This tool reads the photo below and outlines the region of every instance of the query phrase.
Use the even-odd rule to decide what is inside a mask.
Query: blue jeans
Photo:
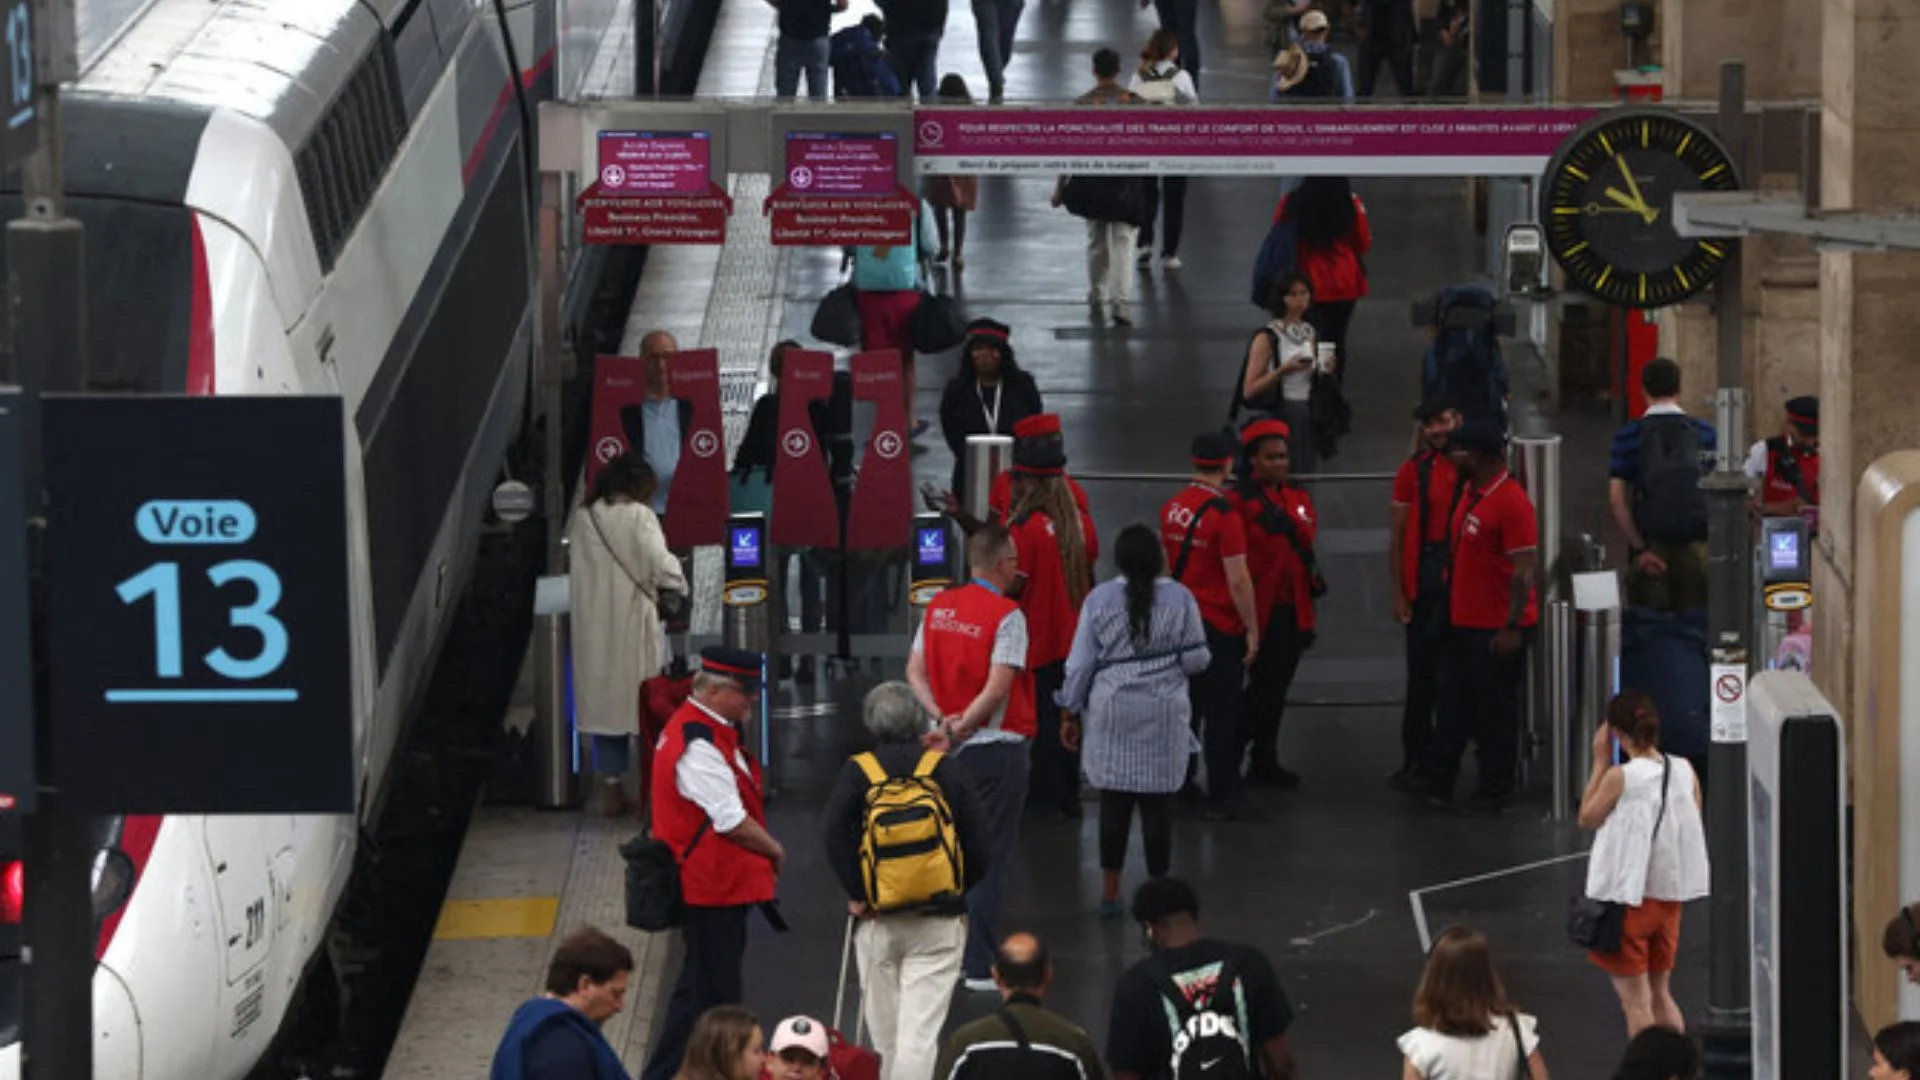
[[[920,100],[928,104],[936,98],[938,84],[937,59],[942,35],[938,32],[889,34],[887,40],[888,60],[902,86],[903,95],[909,96],[916,87]]]
[[[1025,0],[973,0],[972,9],[975,16],[979,54],[989,82],[990,93],[1003,90],[1005,68],[1012,58],[1013,48],[1018,23],[1025,6]]]
[[[988,872],[966,895],[968,930],[963,973],[969,980],[990,978],[1000,931],[999,917],[1008,865],[1017,846],[1020,821],[1023,813],[1029,776],[1028,745],[1027,741],[973,745],[956,755],[988,817],[991,852]]]
[[[620,776],[628,771],[631,761],[631,736],[592,734],[591,739],[592,765],[595,772]]]
[[[780,36],[777,42],[775,60],[776,97],[792,99],[796,94],[802,71],[806,73],[809,99],[816,101],[828,100],[829,39],[825,37],[814,39],[803,39]]]

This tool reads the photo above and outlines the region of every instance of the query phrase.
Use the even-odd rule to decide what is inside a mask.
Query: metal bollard
[[[540,809],[563,809],[573,805],[574,747],[575,740],[572,718],[568,710],[569,620],[568,614],[536,614],[533,632],[535,691],[535,717],[531,732],[535,779],[534,803]]]
[[[1622,631],[1617,579],[1610,573],[1578,575],[1575,582],[1574,646],[1576,706],[1571,717],[1569,736],[1573,758],[1575,783],[1582,786],[1593,765],[1591,757],[1591,735],[1605,719],[1608,704],[1618,689]],[[1585,581],[1591,581],[1591,588],[1581,588]]]
[[[1549,730],[1552,786],[1552,821],[1564,822],[1573,816],[1580,793],[1574,786],[1578,781],[1574,776],[1574,747],[1580,737],[1575,733],[1573,627],[1573,607],[1570,601],[1559,599],[1544,604],[1540,651],[1545,660],[1546,710],[1543,716]]]
[[[974,435],[967,438],[963,476],[964,491],[960,493],[963,509],[976,520],[985,521],[989,518],[989,496],[994,478],[1012,467],[1013,441],[1011,437],[998,435]]]
[[[1558,714],[1552,705],[1552,661],[1547,643],[1544,623],[1550,602],[1559,598],[1558,567],[1560,551],[1561,509],[1561,437],[1555,434],[1513,436],[1509,446],[1510,469],[1535,506],[1538,529],[1536,586],[1543,625],[1528,662],[1525,685],[1524,726],[1525,738],[1520,759],[1523,775],[1530,771],[1532,757],[1544,741],[1551,743],[1553,733],[1542,731],[1555,723]]]

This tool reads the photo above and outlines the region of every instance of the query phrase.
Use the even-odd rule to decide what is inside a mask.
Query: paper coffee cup
[[[1322,342],[1317,344],[1316,349],[1318,370],[1324,373],[1333,371],[1336,355],[1336,345]]]

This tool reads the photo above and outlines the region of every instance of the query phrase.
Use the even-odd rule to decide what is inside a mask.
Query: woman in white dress
[[[679,562],[668,549],[661,525],[650,506],[658,478],[638,453],[627,453],[606,464],[596,478],[587,502],[575,511],[569,524],[571,633],[576,731],[591,738],[593,770],[601,775],[602,808],[609,817],[626,813],[624,782],[631,765],[631,742],[638,729],[638,695],[641,682],[663,670],[663,634],[658,603],[663,593],[686,593],[687,585]]]
[[[1683,903],[1709,895],[1710,871],[1701,813],[1702,798],[1696,774],[1686,759],[1659,751],[1660,722],[1650,697],[1636,690],[1617,695],[1609,705],[1607,723],[1596,732],[1592,748],[1593,764],[1579,810],[1579,825],[1598,830],[1589,858],[1586,894],[1591,899],[1625,905],[1620,948],[1612,953],[1589,952],[1590,961],[1610,975],[1625,1015],[1629,1038],[1657,1023],[1684,1032],[1685,1018],[1671,995],[1669,981],[1677,953]],[[1616,742],[1625,753],[1623,764],[1612,764]]]
[[[1433,944],[1412,1008],[1416,1027],[1401,1035],[1397,1044],[1403,1055],[1403,1080],[1548,1080],[1534,1017],[1517,1011],[1508,1001],[1483,934],[1456,925],[1445,930]]]

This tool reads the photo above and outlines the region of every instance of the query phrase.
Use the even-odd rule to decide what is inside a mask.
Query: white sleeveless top
[[[1527,1080],[1520,1053],[1506,1017],[1491,1017],[1491,1032],[1477,1037],[1452,1036],[1424,1028],[1413,1028],[1399,1037],[1397,1047],[1424,1080]],[[1540,1042],[1535,1016],[1517,1013],[1521,1042],[1529,1056],[1537,1050]]]
[[[1709,895],[1710,867],[1701,815],[1695,800],[1695,775],[1687,759],[1672,755],[1666,810],[1655,836],[1655,822],[1660,810],[1662,763],[1660,757],[1631,759],[1622,767],[1626,779],[1622,795],[1597,833],[1590,855],[1585,894],[1593,899],[1637,906],[1645,899],[1685,902]]]
[[[1276,370],[1284,364],[1304,359],[1311,366],[1282,375],[1280,388],[1282,401],[1305,402],[1310,401],[1313,373],[1312,363],[1316,356],[1316,343],[1312,327],[1304,321],[1290,328],[1283,320],[1273,320],[1267,326],[1278,338],[1279,350],[1270,363],[1269,370]],[[1305,334],[1304,339],[1294,335]]]

